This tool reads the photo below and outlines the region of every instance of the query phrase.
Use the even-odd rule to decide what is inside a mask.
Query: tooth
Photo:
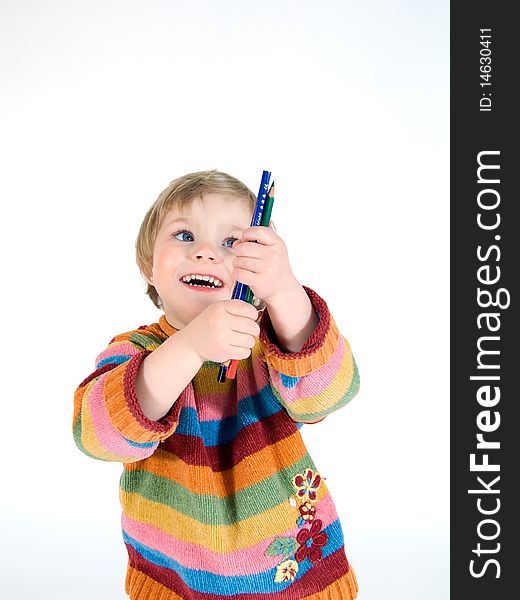
[[[203,276],[201,279],[205,281],[209,281],[209,276]]]
[[[208,280],[210,283],[214,283],[215,280],[214,277],[210,276],[208,279]]]

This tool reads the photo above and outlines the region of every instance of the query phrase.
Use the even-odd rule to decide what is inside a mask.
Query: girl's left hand
[[[233,244],[233,252],[236,256],[233,260],[233,270],[232,275],[234,279],[249,286],[255,296],[265,301],[268,305],[280,297],[300,286],[291,269],[286,246],[283,240],[270,227],[259,226],[246,228],[243,233],[242,237]]]

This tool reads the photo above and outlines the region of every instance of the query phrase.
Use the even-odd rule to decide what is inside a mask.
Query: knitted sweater
[[[149,420],[141,410],[135,391],[136,371],[145,357],[176,332],[162,315],[159,322],[115,337],[96,360],[96,370],[80,384],[75,393],[73,432],[77,446],[88,456],[102,460],[123,462],[124,468],[120,481],[123,536],[129,558],[125,589],[132,600],[241,600],[354,599],[357,594],[357,581],[345,555],[343,534],[337,512],[325,482],[308,453],[299,431],[304,423],[315,423],[347,403],[357,392],[360,380],[348,342],[340,335],[324,301],[314,291],[305,288],[319,317],[319,324],[298,354],[280,351],[266,310],[261,321],[261,333],[249,359],[240,361],[235,379],[222,384],[216,381],[219,364],[207,361],[160,421]]]

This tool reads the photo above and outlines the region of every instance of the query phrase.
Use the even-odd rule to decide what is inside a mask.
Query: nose
[[[218,256],[217,252],[215,248],[212,244],[206,243],[200,243],[193,249],[192,258],[197,261],[206,262],[204,261],[209,261],[213,262],[218,260]]]

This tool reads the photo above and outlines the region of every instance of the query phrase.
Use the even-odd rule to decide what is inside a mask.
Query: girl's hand
[[[277,298],[281,298],[301,287],[291,270],[286,246],[283,240],[269,227],[248,227],[243,233],[241,239],[236,241],[233,246],[234,259],[232,276],[236,280],[249,286],[256,297],[265,301],[267,305],[275,303]]]
[[[248,357],[260,333],[260,329],[256,321],[259,312],[251,305],[241,300],[231,299],[216,302],[208,307],[180,331],[176,335],[181,335],[189,346],[196,352],[202,361],[224,362],[230,359],[242,360]]]

